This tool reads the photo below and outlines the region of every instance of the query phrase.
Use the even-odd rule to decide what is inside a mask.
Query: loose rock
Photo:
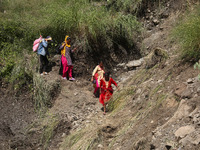
[[[195,130],[194,126],[188,125],[189,126],[185,126],[180,128],[175,132],[175,136],[177,137],[181,137],[182,138],[191,133],[195,131]]]

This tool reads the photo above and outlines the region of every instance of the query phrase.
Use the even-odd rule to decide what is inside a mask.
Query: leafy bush
[[[174,30],[173,33],[173,37],[179,41],[182,47],[181,54],[182,59],[186,60],[186,61],[190,60],[197,61],[199,58],[200,60],[200,6],[198,6],[195,11],[191,12],[187,17],[183,18]]]

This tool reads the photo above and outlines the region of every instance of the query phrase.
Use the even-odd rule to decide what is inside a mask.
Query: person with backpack
[[[107,71],[104,75],[104,78],[100,80],[100,96],[99,100],[101,104],[102,104],[104,108],[104,113],[103,113],[105,116],[106,112],[106,105],[110,99],[113,93],[112,83],[113,84],[118,88],[118,86],[116,82],[111,78],[109,73]]]
[[[103,61],[100,61],[99,65],[96,66],[92,73],[92,75],[91,82],[92,80],[93,84],[96,84],[96,86],[94,90],[94,97],[99,97],[99,92],[98,94],[99,90],[100,80],[102,79],[105,72],[104,69]]]
[[[71,53],[76,52],[74,51],[78,48],[74,48],[72,51],[71,46],[71,38],[67,35],[65,38],[65,40],[61,46],[60,49],[62,49],[61,52],[61,60],[63,68],[63,76],[62,74],[63,79],[67,79],[67,74],[68,72],[69,79],[70,81],[74,81],[76,79],[72,77],[73,63],[72,65]]]
[[[45,38],[43,38],[40,42],[37,52],[40,56],[40,74],[43,75],[47,75],[47,69],[49,61],[48,62],[47,56],[49,56],[48,47],[48,42],[52,41],[52,37],[48,36]]]

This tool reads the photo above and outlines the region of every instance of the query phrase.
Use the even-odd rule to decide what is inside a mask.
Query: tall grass
[[[91,46],[86,44],[91,40],[95,42],[99,37],[112,40],[113,31],[116,34],[120,34],[121,26],[120,28],[119,24],[123,24],[126,34],[126,38],[131,38],[133,32],[139,30],[139,25],[135,17],[122,15],[121,13],[117,13],[109,11],[106,7],[102,6],[95,6],[87,0],[72,0],[68,1],[60,0],[62,1],[48,0],[50,1],[43,0],[39,1],[35,0],[16,0],[10,1],[7,0],[4,9],[8,12],[3,15],[6,19],[6,21],[9,19],[20,24],[18,28],[23,30],[23,39],[27,42],[25,46],[31,45],[33,40],[41,34],[45,36],[50,35],[54,38],[55,41],[61,42],[64,38],[66,34],[70,35],[80,41],[84,46],[87,45],[86,49]]]
[[[33,97],[35,105],[36,110],[40,113],[46,112],[47,109],[52,106],[52,102],[53,98],[57,95],[60,89],[60,81],[58,80],[50,82],[46,82],[40,75],[36,74],[34,74],[33,79],[33,87],[34,87],[33,91],[34,96]]]
[[[141,6],[141,4],[143,0],[125,0],[127,1],[121,0],[110,0],[108,4],[110,8],[111,7],[112,9],[116,9],[117,11],[121,11],[127,13],[127,12],[130,13],[136,13],[139,9]]]
[[[181,58],[185,60],[186,61],[191,61],[189,60],[196,61],[199,59],[200,59],[200,6],[197,6],[197,7],[194,11],[190,12],[187,16],[183,18],[175,28],[173,31],[173,38],[178,40],[177,41],[180,43],[181,47]]]
[[[167,0],[109,0],[108,3],[108,7],[114,10],[122,12],[126,14],[132,14],[137,15],[142,13],[143,16],[144,14],[144,13],[148,7],[149,8],[151,9],[153,7],[159,7],[161,6],[163,2],[167,2]]]

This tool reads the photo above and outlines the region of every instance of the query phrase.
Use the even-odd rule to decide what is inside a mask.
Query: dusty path
[[[46,116],[60,116],[61,119],[64,119],[71,123],[70,132],[81,129],[88,125],[92,122],[93,126],[103,125],[103,124],[107,123],[106,115],[103,115],[102,106],[99,102],[99,98],[94,98],[93,95],[93,86],[91,82],[85,79],[76,78],[76,80],[74,81],[65,80],[59,75],[58,74],[59,70],[59,66],[53,66],[51,73],[50,71],[48,75],[41,77],[47,82],[52,82],[58,80],[60,81],[61,90],[54,102],[52,108],[49,109]],[[53,141],[50,145],[50,149],[54,150],[58,148],[60,143],[62,142],[63,136],[67,136],[64,130],[60,132],[57,141],[53,140]]]

